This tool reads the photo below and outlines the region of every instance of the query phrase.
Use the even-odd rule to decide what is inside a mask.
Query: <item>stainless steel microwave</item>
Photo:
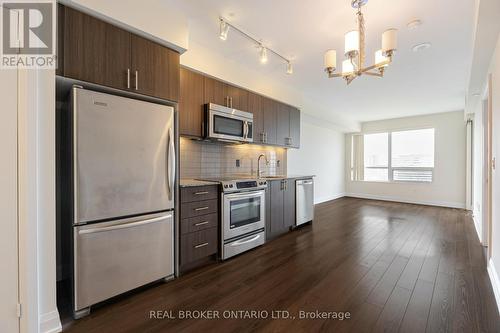
[[[215,104],[211,103],[205,105],[205,137],[209,139],[226,141],[247,142],[253,142],[253,114],[251,113],[238,110]]]

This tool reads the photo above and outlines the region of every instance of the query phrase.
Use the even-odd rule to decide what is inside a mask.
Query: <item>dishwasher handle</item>
[[[308,179],[306,180],[299,180],[297,181],[297,185],[313,185],[313,181],[312,179]]]

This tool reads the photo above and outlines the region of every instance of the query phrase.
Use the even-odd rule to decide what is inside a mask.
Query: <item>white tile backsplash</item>
[[[286,166],[287,152],[284,148],[243,144],[240,145],[217,142],[198,141],[180,137],[180,174],[181,178],[193,178],[216,177],[232,175],[257,175],[257,161],[260,154],[265,154],[269,162],[268,166],[261,159],[261,166],[264,171],[264,175],[281,175],[286,173]],[[240,160],[240,167],[236,167],[236,160]]]

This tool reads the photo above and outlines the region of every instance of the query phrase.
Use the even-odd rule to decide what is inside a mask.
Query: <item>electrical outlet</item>
[[[236,159],[236,164],[235,162],[236,166],[237,167],[239,168],[241,165],[241,163],[239,159]]]
[[[279,167],[280,167],[280,160],[277,160],[276,162],[276,166]]]

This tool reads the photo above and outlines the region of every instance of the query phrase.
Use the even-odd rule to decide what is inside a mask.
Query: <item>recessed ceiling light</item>
[[[415,29],[422,25],[422,21],[419,19],[415,19],[407,23],[407,28],[411,30]]]
[[[422,51],[431,47],[431,43],[427,42],[423,43],[421,43],[414,46],[412,48],[413,51],[416,52]]]

